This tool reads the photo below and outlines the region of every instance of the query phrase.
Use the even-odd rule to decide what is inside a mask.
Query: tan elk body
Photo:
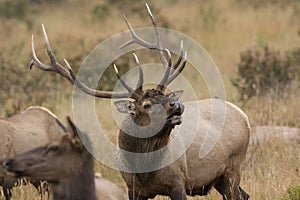
[[[1,163],[7,158],[34,148],[38,146],[43,145],[54,139],[63,133],[64,131],[58,118],[51,112],[47,109],[43,107],[30,107],[25,111],[19,114],[13,116],[9,118],[0,118],[0,136],[1,140],[0,155],[0,161]],[[8,190],[12,188],[16,180],[6,175],[6,172],[0,167],[0,184],[3,188],[6,199],[10,199]]]
[[[58,63],[51,50],[47,35],[44,26],[43,30],[47,51],[51,62],[48,66],[40,61],[35,52],[33,38],[32,47],[33,58],[29,66],[34,65],[43,70],[56,72],[65,78],[72,84],[88,94],[100,98],[127,98],[114,103],[118,111],[127,114],[121,126],[118,139],[119,151],[117,157],[117,164],[128,187],[128,195],[130,200],[145,200],[154,197],[159,194],[170,196],[172,200],[186,200],[188,195],[205,195],[213,186],[227,200],[247,200],[250,196],[240,187],[241,165],[245,157],[249,141],[250,129],[248,118],[240,109],[231,103],[216,99],[201,100],[184,104],[178,100],[184,91],[174,91],[166,94],[166,88],[184,69],[187,59],[187,54],[183,49],[182,42],[180,54],[176,61],[172,65],[172,57],[169,49],[164,49],[156,22],[147,4],[147,9],[153,25],[156,38],[156,43],[150,43],[137,36],[126,17],[124,17],[133,38],[121,46],[121,48],[135,43],[145,48],[157,50],[160,59],[165,71],[162,79],[156,88],[143,90],[143,73],[138,58],[134,55],[139,71],[139,78],[135,89],[129,86],[119,74],[115,65],[115,72],[120,82],[127,91],[121,92],[100,91],[88,87],[78,79],[67,61],[68,70]],[[172,142],[176,135],[179,139],[172,148]],[[180,156],[176,157],[177,150],[185,150]],[[191,145],[186,146],[185,140],[192,140]],[[203,147],[206,153],[200,152]],[[170,161],[167,165],[163,165],[166,161]],[[172,160],[173,154],[176,159]],[[147,155],[142,157],[139,155]]]
[[[85,140],[85,142],[89,142],[89,140],[84,133],[80,132],[68,117],[69,126],[67,133],[60,136],[53,141],[47,144],[11,158],[3,162],[3,167],[13,174],[17,177],[28,177],[32,179],[39,179],[46,180],[49,184],[52,191],[54,200],[80,200],[84,199],[89,200],[100,200],[104,199],[109,200],[125,200],[126,197],[121,189],[113,183],[105,179],[94,174],[94,163],[92,155],[88,151],[82,143],[81,139]],[[79,133],[81,137],[79,139]]]
[[[239,187],[241,172],[241,164],[245,157],[249,141],[250,129],[248,118],[240,109],[233,104],[216,99],[207,99],[194,102],[185,102],[185,110],[182,116],[182,122],[180,126],[176,126],[169,136],[162,137],[151,140],[151,139],[132,142],[132,138],[122,131],[124,128],[120,130],[119,143],[122,149],[130,151],[143,153],[152,152],[160,148],[166,147],[164,145],[155,147],[150,144],[155,144],[155,140],[167,140],[166,144],[169,144],[176,136],[180,138],[177,141],[192,140],[192,144],[186,148],[184,143],[181,147],[179,142],[176,146],[169,146],[164,150],[171,152],[181,151],[182,147],[188,150],[170,165],[158,170],[154,172],[138,173],[131,173],[121,172],[128,186],[129,190],[130,199],[144,199],[153,198],[158,194],[171,196],[171,199],[176,199],[176,194],[181,193],[189,195],[206,195],[211,188],[215,187],[221,194],[225,194],[227,199],[247,199],[248,195]],[[141,160],[127,157],[121,154],[118,161],[122,168],[130,169],[131,165],[133,170],[137,170],[137,166]],[[216,143],[208,154],[202,158],[200,154],[200,150],[204,144],[205,139],[216,141]],[[222,113],[216,118],[212,119],[212,110],[223,106],[226,108],[224,123],[222,117]],[[221,134],[217,137],[214,135],[210,135],[212,131],[216,132],[218,127],[222,127]],[[199,116],[195,116],[194,111],[199,108]],[[215,120],[225,124],[215,124],[211,120]],[[136,128],[127,127],[126,130],[136,130]],[[233,196],[241,195],[239,197],[233,198],[231,194],[234,190]],[[146,161],[145,165],[152,165],[154,164]],[[136,148],[139,144],[142,144],[140,149]],[[160,162],[159,156],[155,162]],[[189,130],[198,131],[190,133]],[[191,128],[198,125],[197,129]],[[124,168],[124,163],[128,165]],[[175,194],[172,198],[172,192]],[[139,167],[142,168],[146,166]]]

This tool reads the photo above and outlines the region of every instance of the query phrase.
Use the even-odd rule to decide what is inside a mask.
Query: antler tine
[[[33,58],[30,63],[30,69],[31,69],[33,65],[34,65],[39,68],[46,71],[52,71],[60,74],[68,80],[69,80],[73,85],[74,81],[66,69],[63,67],[57,62],[55,57],[53,53],[52,52],[48,38],[44,25],[42,25],[43,33],[47,51],[47,53],[50,59],[51,63],[51,65],[47,65],[41,62],[37,57],[34,45],[34,38],[32,34],[32,54]]]
[[[42,23],[42,29],[43,33],[46,46],[46,49],[50,59],[51,63],[52,66],[56,66],[56,64],[57,62],[55,57],[53,53],[52,52],[48,38],[44,25]],[[56,68],[57,70],[59,69],[57,68]]]
[[[136,54],[134,52],[133,55],[136,63],[138,66],[139,73],[139,77],[136,88],[138,90],[141,92],[143,91],[142,86],[143,88],[143,83],[144,81],[142,68],[138,58]]]
[[[178,75],[174,74],[176,70],[182,61],[182,57],[184,53],[182,41],[181,42],[181,46],[180,55],[172,67],[172,61],[170,52],[166,49],[163,49],[162,45],[161,36],[160,36],[156,21],[154,17],[148,4],[146,2],[146,7],[152,23],[155,33],[157,39],[157,43],[150,43],[144,40],[137,35],[133,29],[127,18],[124,15],[124,19],[127,25],[132,36],[131,40],[122,45],[121,46],[120,48],[133,44],[138,44],[146,48],[152,49],[156,49],[158,52],[161,62],[165,68],[165,73],[160,83],[157,87],[158,90],[164,91],[166,87],[171,81],[168,80],[174,80]],[[185,65],[181,64],[180,69],[175,73],[180,73],[183,69]],[[168,55],[168,58],[166,58],[164,51],[166,51]],[[171,67],[175,71],[171,72]]]
[[[175,70],[176,70],[180,63],[181,63],[184,52],[183,45],[183,40],[181,40],[180,47],[180,54],[178,58],[172,67],[174,71]]]
[[[132,37],[131,40],[130,40],[119,47],[121,49],[125,47],[135,43],[147,48],[152,49],[156,49],[157,47],[155,43],[150,43],[144,40],[137,35],[133,29],[126,16],[124,14],[123,17],[127,25]]]
[[[30,62],[30,66],[29,64],[30,69],[32,69],[32,66],[35,65],[42,69],[46,71],[50,71],[51,69],[51,67],[40,62],[40,61],[37,56],[35,50],[34,41],[34,37],[32,34],[31,48],[32,46],[32,54],[33,58]]]
[[[172,57],[170,51],[167,49],[164,50],[167,52],[168,58],[168,67],[169,67],[173,68],[172,63]]]
[[[166,86],[170,84],[183,70],[186,64],[187,60],[187,53],[185,50],[184,55],[184,60],[180,67],[172,73],[170,77],[169,77],[167,82],[166,85]]]
[[[163,66],[165,66],[166,70],[164,75],[160,83],[157,87],[157,89],[161,90],[163,93],[166,88],[167,85],[165,84],[168,82],[168,78],[170,74],[171,64],[171,55],[169,50],[167,49],[165,49],[169,57],[169,62],[168,62],[166,57],[165,56],[162,48],[162,44],[160,35],[158,30],[156,21],[154,17],[148,4],[146,2],[147,11],[151,19],[153,26],[157,39],[157,48],[161,62],[162,62]]]
[[[120,46],[120,48],[122,48],[124,47],[135,43],[140,45],[146,48],[151,49],[156,49],[158,50],[160,59],[163,65],[163,66],[167,67],[168,63],[163,51],[161,39],[157,26],[157,24],[153,15],[147,3],[146,2],[147,11],[150,17],[155,33],[157,40],[157,42],[155,43],[150,43],[144,40],[137,35],[130,24],[126,16],[123,16],[126,23],[128,27],[132,37],[131,40]]]
[[[103,98],[127,98],[131,95],[127,92],[119,92],[103,91],[97,90],[90,88],[78,80],[71,67],[65,58],[64,60],[68,68],[68,70],[67,70],[59,63],[57,61],[51,49],[47,34],[44,25],[42,25],[43,33],[47,51],[48,56],[50,59],[51,64],[47,65],[41,62],[37,57],[34,45],[34,40],[32,35],[32,59],[30,62],[30,70],[34,64],[37,68],[38,68],[45,71],[51,71],[55,72],[59,74],[65,78],[74,85],[80,89],[84,92],[92,96]]]
[[[119,79],[119,80],[123,86],[129,93],[131,95],[134,91],[135,90],[128,85],[127,84],[122,78],[119,73],[116,65],[114,64],[113,66],[118,79]]]
[[[148,4],[146,2],[147,11],[151,19],[154,30],[156,35],[157,41],[157,48],[159,55],[161,61],[164,67],[168,67],[167,65],[168,63],[163,51],[161,39],[157,26],[156,20],[155,19]]]
[[[164,92],[165,89],[167,85],[166,84],[169,78],[170,73],[172,66],[171,67],[172,63],[171,54],[169,50],[167,49],[164,50],[167,52],[169,59],[168,65],[165,72],[163,77],[161,81],[157,87],[157,89],[163,92]]]

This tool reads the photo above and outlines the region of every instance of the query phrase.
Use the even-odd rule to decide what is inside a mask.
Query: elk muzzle
[[[182,115],[184,111],[184,105],[179,101],[171,101],[169,104],[170,111],[168,116],[167,118],[167,122],[174,126],[177,125],[181,124],[182,122]]]
[[[3,168],[7,171],[7,174],[13,177],[17,178],[21,177],[23,173],[18,169],[13,166],[15,166],[14,161],[13,159],[9,159],[5,160],[2,164]]]

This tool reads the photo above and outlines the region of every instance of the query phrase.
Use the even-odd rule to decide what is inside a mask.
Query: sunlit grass
[[[188,3],[184,1],[164,1],[152,0],[148,3],[154,5],[161,10],[161,15],[167,20],[170,28],[184,33],[197,41],[204,46],[219,68],[223,78],[228,100],[232,101],[240,106],[248,115],[252,125],[284,125],[300,127],[299,104],[300,92],[289,93],[284,97],[279,98],[267,97],[260,97],[254,98],[247,102],[239,102],[237,92],[230,82],[231,77],[235,76],[240,52],[250,47],[257,46],[270,45],[275,49],[284,51],[299,47],[299,27],[298,22],[289,7],[283,9],[275,5],[259,8],[247,7],[237,4],[235,0],[213,1],[202,1],[192,0]],[[31,40],[31,34],[34,34],[37,52],[43,61],[48,62],[44,47],[41,24],[45,24],[52,47],[59,61],[63,64],[63,58],[70,59],[82,54],[86,55],[101,41],[121,31],[128,30],[121,16],[126,14],[134,27],[151,26],[150,20],[141,18],[132,13],[121,13],[117,10],[113,10],[110,16],[103,22],[91,22],[90,9],[99,1],[77,1],[77,4],[67,1],[58,5],[54,4],[48,7],[44,5],[36,9],[40,10],[39,14],[32,14],[32,28],[29,30],[25,22],[14,19],[0,19],[1,28],[0,33],[1,40],[0,48],[8,59],[15,59],[27,66],[31,58],[30,44]],[[275,141],[271,141],[261,146],[249,148],[246,160],[243,166],[243,172],[241,186],[251,195],[251,199],[279,200],[283,198],[288,187],[292,184],[300,184],[299,168],[300,164],[300,154],[299,145],[285,145]],[[117,133],[118,129],[112,120],[110,102],[106,100],[97,100],[96,107],[99,120],[103,122],[106,135],[113,143],[117,144]],[[64,121],[66,115],[72,115],[72,102],[71,95],[72,87],[67,85],[66,80],[62,80],[62,89],[58,93],[69,98],[58,98],[59,102],[53,102],[53,112]],[[28,185],[14,189],[13,200],[26,200],[39,199],[38,194],[33,186]],[[125,188],[125,184],[117,171],[97,163],[95,169],[105,177],[117,183]],[[208,97],[206,86],[197,79],[193,79],[193,70],[187,68],[183,74],[191,79],[200,98]],[[221,199],[220,195],[213,189],[207,197],[189,198],[205,200]],[[13,46],[23,46],[22,50],[15,54],[8,51]],[[157,197],[156,200],[169,199],[165,197]],[[24,76],[30,76],[30,73],[35,73],[35,69]],[[74,65],[79,63],[70,63]]]

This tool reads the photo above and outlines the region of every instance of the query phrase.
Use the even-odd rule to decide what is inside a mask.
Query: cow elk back
[[[43,107],[39,107],[30,107],[25,111],[19,114],[13,116],[9,118],[0,118],[0,130],[1,128],[0,136],[1,140],[0,155],[0,161],[1,163],[6,159],[13,156],[24,152],[34,148],[38,146],[43,145],[53,140],[64,132],[64,128],[58,118],[51,112],[47,109]],[[10,191],[17,180],[8,176],[4,170],[0,167],[0,184],[3,188],[4,193],[6,200],[10,199],[11,191]]]
[[[67,133],[60,136],[53,141],[44,145],[9,159],[3,162],[3,167],[11,173],[13,173],[16,178],[21,177],[28,177],[32,179],[39,179],[46,180],[49,184],[53,192],[53,200],[68,199],[78,199],[99,200],[103,199],[114,200],[125,200],[126,198],[123,191],[117,186],[111,182],[102,178],[95,176],[94,171],[94,163],[92,155],[87,150],[82,142],[83,139],[85,144],[90,142],[87,136],[78,129],[68,117],[68,129]],[[108,190],[112,193],[110,194],[104,190]],[[96,181],[97,187],[94,186]]]

